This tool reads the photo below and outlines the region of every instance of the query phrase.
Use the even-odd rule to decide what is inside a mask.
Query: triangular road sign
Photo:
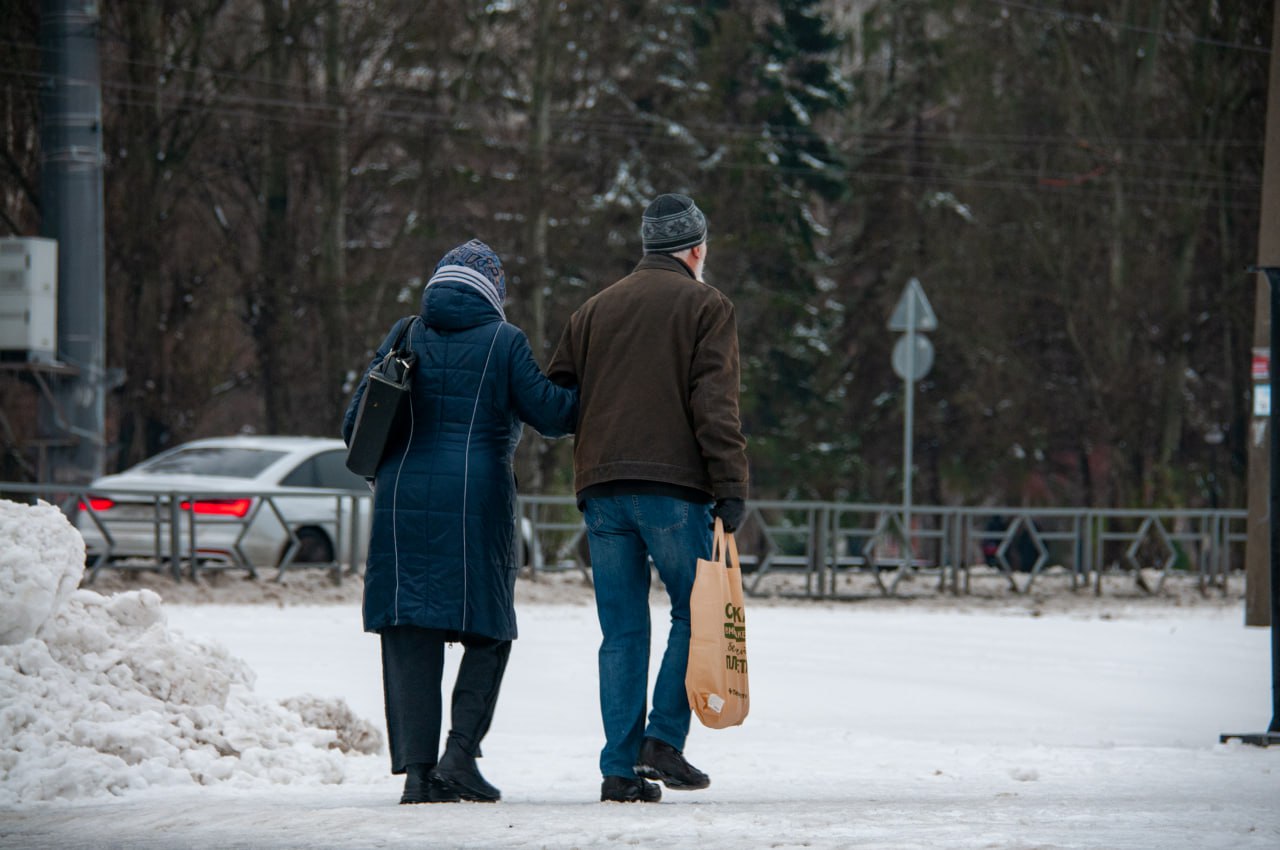
[[[913,329],[909,327],[909,319],[914,318],[914,331],[929,331],[936,330],[938,325],[936,316],[928,300],[918,279],[913,277],[904,288],[903,292],[888,322],[888,328],[893,331],[906,332]]]

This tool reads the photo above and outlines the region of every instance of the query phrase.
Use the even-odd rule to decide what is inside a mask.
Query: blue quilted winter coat
[[[413,384],[410,427],[399,442],[390,446],[375,478],[372,528],[365,579],[363,611],[365,631],[376,632],[387,626],[408,625],[472,633],[509,641],[517,636],[513,597],[517,570],[515,541],[516,493],[512,459],[525,421],[548,438],[572,433],[578,412],[577,390],[559,387],[546,379],[534,359],[525,333],[504,321],[498,309],[466,285],[442,280],[424,289],[421,318],[409,335],[418,358]],[[342,433],[348,442],[368,376],[368,369],[346,411]],[[406,319],[399,321],[379,348],[374,363],[386,355]]]

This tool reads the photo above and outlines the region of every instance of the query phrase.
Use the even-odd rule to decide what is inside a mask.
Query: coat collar
[[[644,255],[635,268],[635,272],[651,269],[659,269],[678,273],[682,273],[691,279],[697,280],[691,268],[681,260],[672,255],[656,253],[651,253]]]

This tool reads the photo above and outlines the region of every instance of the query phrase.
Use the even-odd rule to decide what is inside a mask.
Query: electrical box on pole
[[[0,237],[0,356],[30,362],[52,363],[56,361],[57,347],[57,242],[52,239]]]

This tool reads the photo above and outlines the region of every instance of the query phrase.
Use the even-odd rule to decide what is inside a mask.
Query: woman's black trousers
[[[448,745],[474,757],[480,756],[480,744],[491,723],[500,687],[511,649],[511,643],[478,635],[406,626],[393,626],[381,630],[384,694],[392,772],[401,775],[407,765],[417,763],[433,766],[438,762],[442,714],[442,685],[445,643],[460,642],[464,649],[453,691]]]

